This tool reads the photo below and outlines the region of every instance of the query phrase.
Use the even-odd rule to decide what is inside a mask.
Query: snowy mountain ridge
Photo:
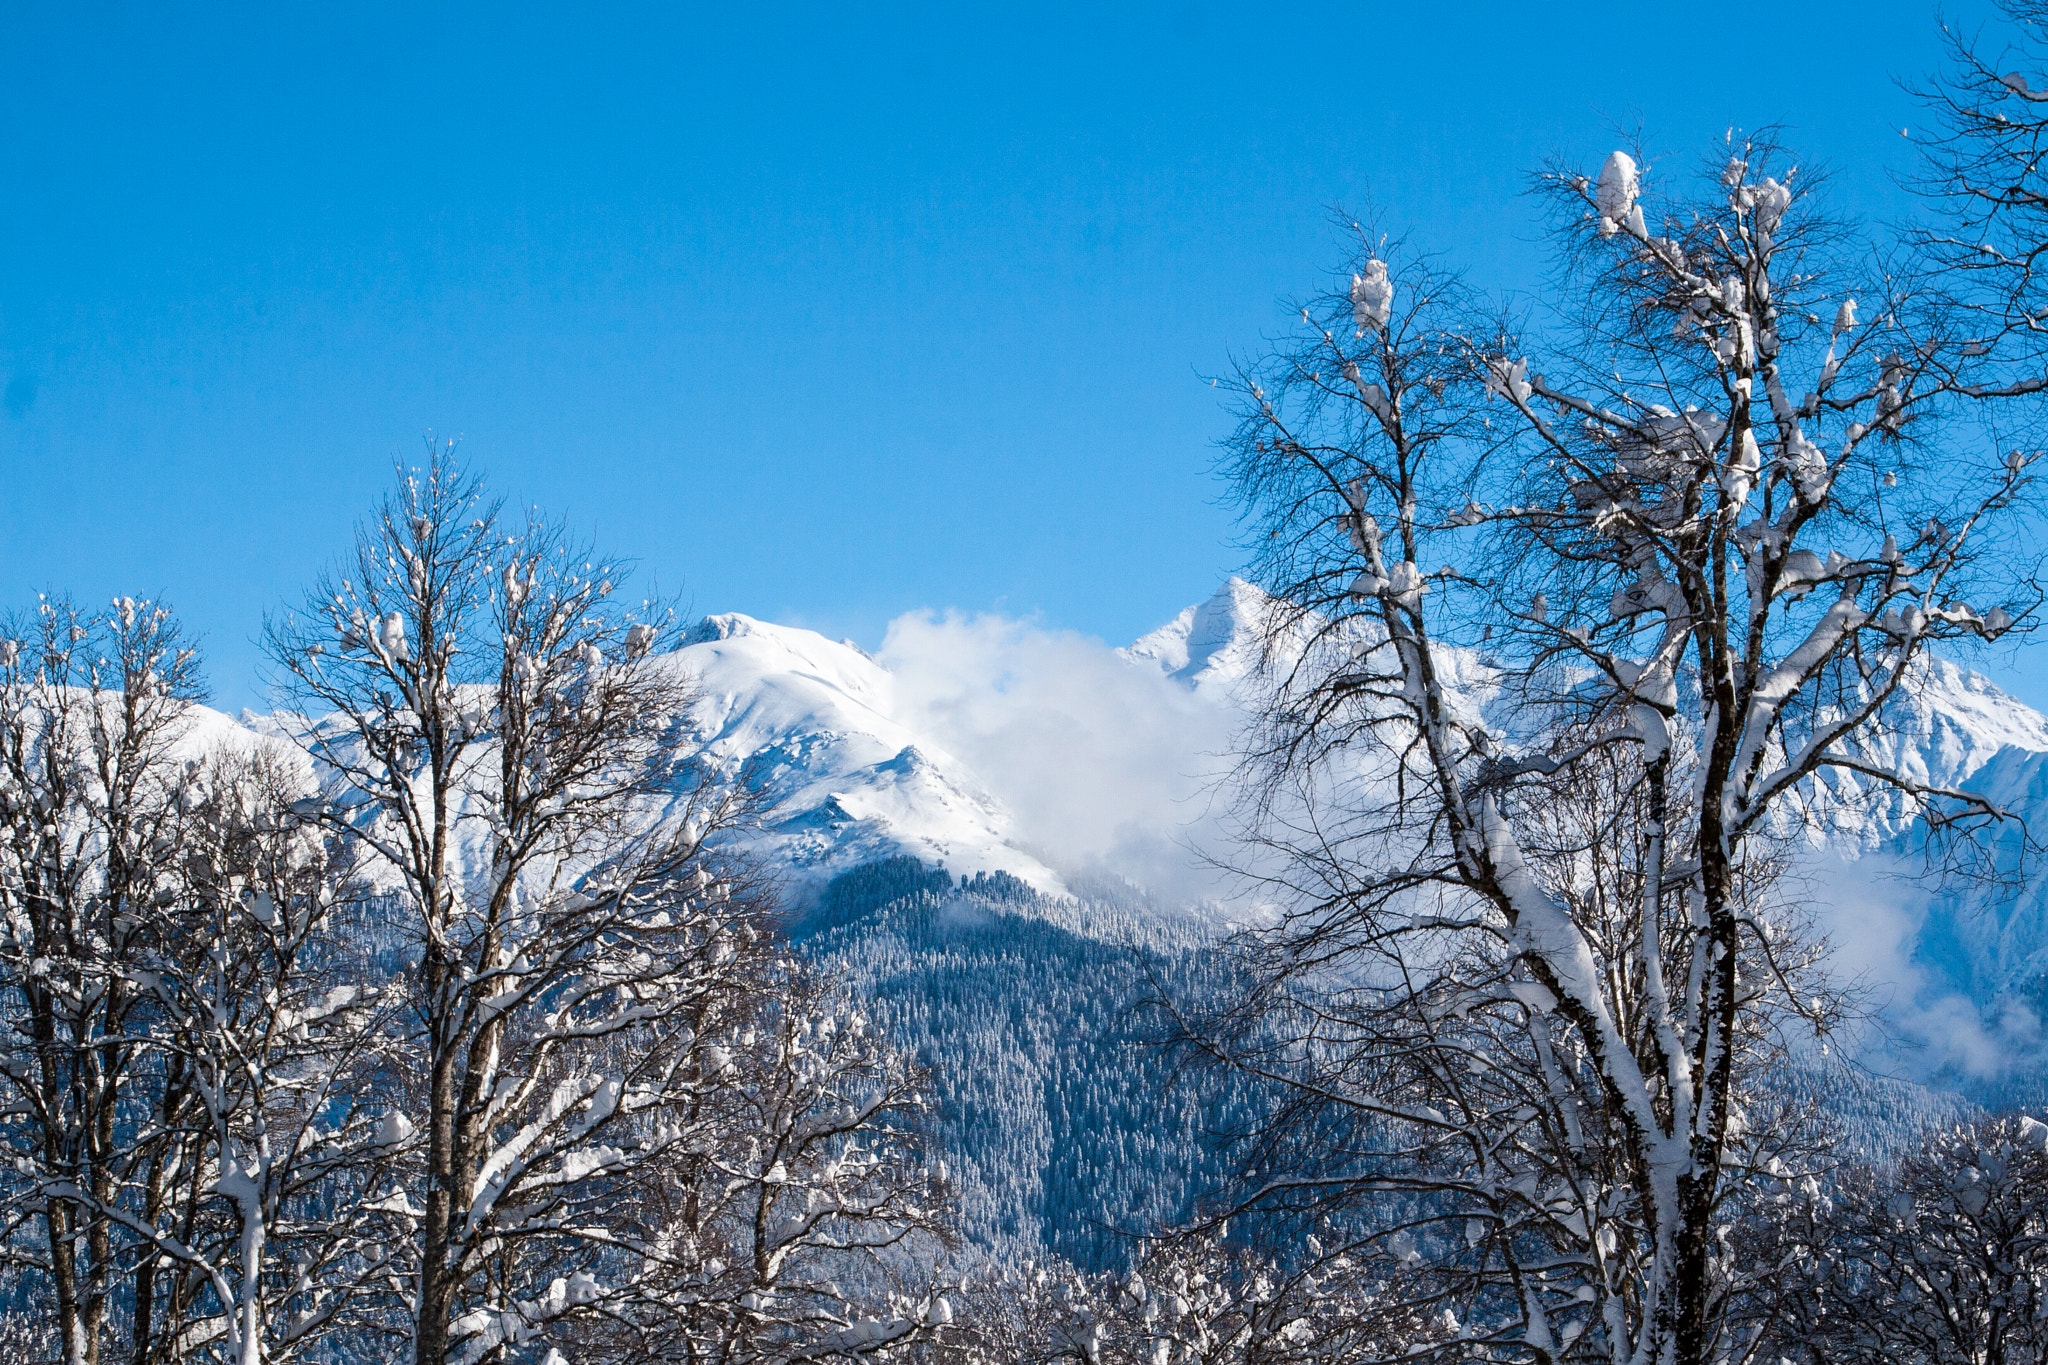
[[[877,651],[733,612],[704,617],[664,661],[695,684],[677,733],[755,789],[758,811],[741,840],[781,878],[802,951],[869,1001],[879,1020],[932,1065],[969,1239],[1021,1259],[1056,1250],[1091,1265],[1116,1265],[1124,1249],[1089,1219],[1107,1208],[1131,1223],[1178,1216],[1221,1171],[1205,1135],[1240,1120],[1241,1095],[1172,1089],[1162,1062],[1134,1042],[1134,1002],[1163,979],[1189,998],[1231,988],[1229,960],[1207,949],[1222,919],[1185,895],[1144,893],[1135,864],[1083,865],[1045,835],[1043,776],[1095,820],[1147,822],[1215,836],[1170,786],[1117,785],[1116,769],[1193,755],[1251,714],[1274,603],[1254,585],[1236,578],[1122,649],[1041,633],[1038,678],[1019,678],[1020,655],[960,658],[1017,626],[924,618]],[[1909,864],[1913,839],[1895,800],[1839,785],[1833,805],[1868,818],[1838,824],[1819,854],[1844,859],[1813,880],[1830,933],[1889,995],[1879,1071],[1830,1073],[1834,1108],[1880,1145],[1966,1111],[1969,1098],[2035,1102],[2048,997],[2048,882],[1918,892],[1875,871]],[[1971,785],[2048,824],[2048,720],[1965,668],[1937,661],[1896,708],[1886,741],[1907,769],[1934,782]],[[280,732],[284,718],[200,712],[187,745],[245,744]],[[1141,724],[1149,707],[1184,747],[1103,748],[1106,737]],[[1471,697],[1487,687],[1483,661],[1459,656]],[[1002,762],[1020,747],[1052,750],[1038,765]],[[2017,866],[2017,833],[1999,855]]]
[[[1004,871],[1042,892],[1062,893],[1065,871],[1022,827],[1005,795],[933,735],[888,665],[852,643],[732,612],[705,616],[665,661],[696,684],[682,729],[717,765],[743,771],[761,799],[759,820],[745,842],[783,872],[792,893],[806,894],[840,871],[892,855],[909,855],[964,875]],[[1892,709],[1883,757],[1935,786],[1973,785],[2022,809],[2048,810],[2040,755],[2048,755],[2048,719],[1965,667],[1937,658]],[[1272,600],[1256,585],[1231,577],[1211,596],[1121,649],[1103,651],[1139,674],[1167,682],[1217,712],[1229,727],[1240,722],[1259,673]],[[1906,834],[1908,822],[1895,793],[1862,789],[1853,777],[1831,778],[1829,797],[1846,854],[1879,848]],[[245,712],[240,723],[200,707],[193,743],[279,730],[279,719]],[[1475,656],[1467,690],[1483,689],[1485,668]]]
[[[1263,656],[1262,633],[1272,602],[1262,590],[1240,578],[1231,577],[1205,602],[1186,607],[1169,622],[1142,636],[1118,653],[1136,664],[1152,668],[1197,692],[1206,692],[1235,703],[1240,702],[1239,689],[1258,672]]]
[[[1988,678],[1947,659],[1927,657],[1910,685],[1885,711],[1885,731],[1871,757],[1936,787],[1968,786],[2008,748],[2018,755],[2048,753],[2048,717],[1995,686]],[[1221,704],[1244,707],[1261,665],[1272,600],[1257,586],[1233,577],[1205,602],[1190,607],[1117,653]],[[1899,794],[1840,774],[1829,777],[1829,812],[1835,838],[1846,836],[1865,852],[1901,835],[1912,821]],[[1478,654],[1460,649],[1445,652],[1464,667],[1458,687],[1476,706],[1486,701],[1490,668]],[[1281,651],[1300,649],[1299,639],[1283,641]]]
[[[1977,673],[1949,659],[1929,657],[1888,705],[1867,757],[1930,787],[1977,791],[2021,819],[1992,831],[1986,845],[1990,877],[1928,876],[1924,828],[1906,797],[1894,788],[1841,771],[1825,775],[1811,799],[1803,839],[1812,853],[1808,883],[1818,919],[1841,951],[1842,971],[1873,986],[1881,1011],[1875,1044],[1883,1064],[1985,1095],[2034,1098],[2048,1059],[2048,867],[2027,841],[2048,836],[2048,718]],[[1269,599],[1256,587],[1236,579],[1120,653],[1222,703],[1240,707],[1257,673]],[[1482,703],[1488,669],[1479,657],[1457,650],[1466,698]]]

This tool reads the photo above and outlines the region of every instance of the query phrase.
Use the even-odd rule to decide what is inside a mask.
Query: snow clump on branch
[[[1637,164],[1627,153],[1617,150],[1610,154],[1603,166],[1597,183],[1596,200],[1602,236],[1613,236],[1625,222],[1636,236],[1648,235],[1637,202],[1640,190],[1640,178]]]
[[[1360,272],[1353,275],[1350,294],[1358,336],[1363,337],[1368,326],[1384,331],[1390,321],[1393,298],[1393,287],[1384,261],[1374,258],[1367,261]]]

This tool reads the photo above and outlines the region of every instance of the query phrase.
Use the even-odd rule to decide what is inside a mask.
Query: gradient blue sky
[[[204,636],[219,701],[255,704],[253,633],[345,542],[350,523],[429,428],[456,435],[505,493],[562,511],[707,611],[736,609],[876,644],[888,619],[919,606],[1029,614],[1119,643],[1206,594],[1239,561],[1209,464],[1226,422],[1202,376],[1251,349],[1338,255],[1323,209],[1376,203],[1463,257],[1489,286],[1530,281],[1536,265],[1523,174],[1553,150],[1593,165],[1625,122],[1686,157],[1729,126],[1784,121],[1799,145],[1834,165],[1844,205],[1883,218],[1907,208],[1886,174],[1910,165],[1911,105],[1892,83],[1938,60],[1931,3],[1789,5],[1760,27],[1688,6],[1412,5],[879,6],[9,5],[0,53],[0,596],[19,606],[41,588],[168,595]],[[2038,704],[2048,691],[2018,655],[1995,672]]]

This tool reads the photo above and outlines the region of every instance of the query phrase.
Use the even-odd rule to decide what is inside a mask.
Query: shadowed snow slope
[[[2010,793],[1983,784],[2000,755],[2048,752],[2048,719],[1998,688],[1981,675],[1943,659],[1926,658],[1909,687],[1884,708],[1885,732],[1867,747],[1867,756],[1876,764],[1933,787],[1977,790],[2004,802]],[[1827,809],[1834,843],[1869,852],[1908,833],[1914,818],[1896,789],[1839,771],[1824,777],[1825,792],[1819,804]]]

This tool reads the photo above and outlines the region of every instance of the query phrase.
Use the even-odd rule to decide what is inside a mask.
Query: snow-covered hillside
[[[1889,706],[1871,758],[1931,786],[1980,792],[2026,822],[2003,826],[1985,841],[1991,864],[1957,870],[1955,860],[1926,858],[1925,831],[1897,790],[1834,773],[1813,806],[1822,821],[1805,836],[1819,874],[1809,878],[1824,925],[1884,1011],[1874,1035],[1889,1064],[1989,1095],[2038,1079],[2048,1061],[2048,864],[2027,846],[2029,837],[2048,842],[2048,718],[1954,661],[1930,658],[1909,688]],[[1259,588],[1236,579],[1119,653],[1220,704],[1243,706],[1256,676],[1271,602]],[[1467,696],[1483,702],[1487,666],[1462,652]]]
[[[1005,871],[1041,891],[1061,893],[1069,871],[1021,821],[1003,769],[979,773],[935,735],[931,708],[908,696],[896,673],[855,644],[729,612],[704,618],[669,659],[699,687],[682,729],[722,764],[743,768],[764,801],[749,842],[781,871],[793,897],[808,898],[839,872],[886,857],[905,854],[961,875]],[[1936,785],[1979,788],[2022,812],[2041,812],[2035,830],[2048,832],[2048,719],[1962,666],[1937,659],[1891,712],[1885,759]],[[1099,657],[1049,688],[1079,709],[1074,692],[1109,689],[1120,665],[1155,684],[1118,697],[1122,724],[1135,704],[1171,705],[1175,692],[1190,697],[1213,719],[1205,744],[1227,735],[1256,681],[1271,600],[1251,583],[1233,577],[1208,598],[1120,650],[1094,647]],[[1975,925],[1935,931],[1947,944],[1944,971],[1955,979],[2006,990],[2048,970],[2048,911],[2038,873],[2026,887],[1950,895],[1951,903],[1998,901],[1997,913]],[[1845,856],[1904,849],[1913,838],[1897,795],[1832,778],[1833,851]],[[1194,829],[1195,811],[1119,810],[1097,774],[1075,771],[1073,800],[1086,795],[1096,821],[1144,820]],[[207,712],[195,736],[218,741],[237,727]],[[2016,830],[2002,842],[2017,875],[2026,876]],[[1010,726],[1040,736],[1060,728],[1067,716],[1048,714],[1037,728]],[[1000,690],[1009,680],[999,676],[954,685]],[[271,729],[270,719],[244,715],[252,729]],[[1474,660],[1472,685],[1482,686],[1483,665]],[[1072,666],[1072,646],[1050,666]],[[946,638],[926,632],[926,649]],[[1042,787],[1045,764],[1032,772]]]
[[[1871,1034],[1874,1061],[1988,1097],[2037,1100],[2048,1065],[2048,866],[2027,840],[2048,841],[2048,718],[1952,660],[1928,659],[1911,687],[1890,704],[1870,758],[1931,786],[1980,792],[2025,821],[1994,830],[1983,845],[1991,859],[1928,858],[1924,828],[1897,790],[1834,773],[1812,807],[1822,820],[1805,834],[1816,873],[1807,877],[1823,927],[1836,942],[1845,972],[1862,977],[1881,1013]],[[1254,586],[1236,579],[1121,652],[1125,657],[1219,703],[1243,706],[1257,671],[1269,600]],[[1466,694],[1481,702],[1487,671],[1483,661],[1463,655]]]
[[[807,898],[839,872],[888,856],[907,855],[963,875],[1002,870],[1045,892],[1061,893],[1070,871],[1019,816],[1015,774],[999,762],[983,773],[948,748],[927,699],[911,696],[890,666],[851,643],[729,612],[703,618],[668,660],[698,686],[680,730],[722,765],[742,770],[763,799],[751,845],[777,867],[794,897]],[[1040,687],[1082,712],[1087,704],[1076,693],[1109,690],[1123,669],[1145,682],[1102,709],[1127,726],[1133,706],[1174,706],[1176,694],[1194,703],[1166,720],[1169,729],[1199,712],[1208,724],[1200,746],[1225,744],[1257,681],[1271,600],[1256,586],[1233,577],[1210,596],[1120,650],[1070,643],[1049,667],[1071,666],[1078,647],[1094,650],[1087,666]],[[2048,719],[1967,669],[1937,659],[1911,694],[1893,707],[1885,757],[1937,786],[1976,786],[2021,809],[2048,810],[2039,756],[2048,754]],[[1897,796],[1834,778],[1835,845],[1850,854],[1894,847],[1910,831]],[[1131,810],[1117,810],[1116,794],[1077,765],[1069,800],[1087,799],[1096,820],[1108,824],[1141,819],[1194,831],[1197,810],[1135,809],[1172,804],[1134,788]],[[241,726],[202,710],[192,743],[232,739]],[[1070,718],[1049,712],[1033,727],[1005,721],[1026,742],[1041,742]],[[1011,680],[962,672],[950,686],[1001,691]],[[2006,935],[1996,955],[2001,964],[2033,960]],[[273,718],[243,714],[248,730],[275,731]],[[1473,659],[1469,691],[1483,688],[1484,665]],[[923,648],[945,647],[947,636],[926,632]],[[1147,880],[1135,868],[1091,868]],[[1030,697],[1011,697],[1010,712],[1033,705]],[[1033,768],[1033,782],[1043,787],[1046,764]]]
[[[2003,802],[2025,793],[1989,787],[1993,766],[2008,756],[2048,752],[2048,719],[1974,672],[1945,659],[1926,658],[1912,685],[1885,709],[1885,730],[1868,755],[1879,765],[1934,787],[1979,790]],[[1897,790],[1837,771],[1826,778],[1832,839],[1839,845],[1866,852],[1886,847],[1908,833],[1913,817]]]
[[[1169,622],[1139,638],[1119,653],[1139,666],[1152,668],[1190,689],[1233,704],[1244,703],[1243,687],[1254,677],[1262,661],[1264,624],[1271,609],[1271,600],[1260,588],[1234,576],[1203,603],[1187,607]]]

